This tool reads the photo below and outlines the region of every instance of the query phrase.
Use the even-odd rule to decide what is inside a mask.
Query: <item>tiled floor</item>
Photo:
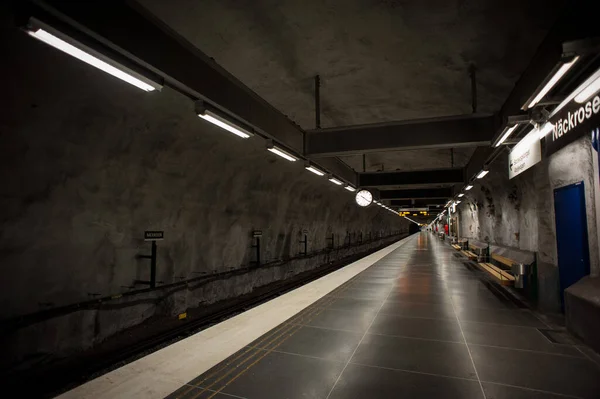
[[[426,233],[420,233],[407,243],[294,317],[172,394],[168,398],[246,398],[250,399],[285,398],[482,398],[489,399],[600,398],[600,367],[576,347],[552,343],[537,328],[549,328],[533,314],[495,296],[480,279],[480,274],[464,267],[452,249]]]

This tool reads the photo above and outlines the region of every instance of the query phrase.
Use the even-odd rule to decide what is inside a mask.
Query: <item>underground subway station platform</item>
[[[1,187],[0,380],[6,398],[348,399],[363,398],[600,399],[600,39],[598,2],[579,0],[382,1],[370,0],[110,0],[26,0],[0,3],[4,106],[0,116]]]

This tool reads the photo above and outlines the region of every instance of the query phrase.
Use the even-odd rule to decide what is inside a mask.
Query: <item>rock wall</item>
[[[472,190],[468,191],[457,209],[461,236],[489,242],[490,244],[538,253],[538,277],[540,281],[540,295],[546,303],[542,305],[555,310],[558,305],[558,278],[553,193],[555,188],[583,181],[585,188],[590,256],[590,266],[592,276],[598,275],[600,271],[598,252],[594,190],[593,153],[589,137],[583,137],[544,159],[540,163],[511,180],[508,177],[508,154],[502,154],[493,164],[488,175],[483,179],[477,180]]]
[[[133,281],[149,279],[149,260],[137,257],[150,252],[150,244],[142,240],[144,230],[165,230],[165,240],[158,243],[158,281],[167,284],[209,273],[246,268],[254,258],[252,230],[262,230],[262,262],[282,262],[299,254],[305,230],[310,253],[330,246],[328,239],[333,233],[336,247],[361,235],[374,237],[408,230],[406,221],[374,206],[365,210],[355,205],[352,193],[304,170],[301,162],[289,163],[266,151],[262,138],[243,140],[205,122],[194,114],[192,101],[167,88],[160,92],[146,93],[74,59],[14,29],[9,17],[2,13],[0,47],[7,56],[0,67],[5,77],[4,92],[8,108],[0,114],[0,213],[0,266],[2,273],[0,292],[0,320],[142,288]],[[267,276],[228,279],[227,284],[178,300],[167,313],[247,292],[260,285],[285,278],[285,274],[272,273]],[[150,306],[138,315],[114,314],[103,325],[110,330],[93,332],[102,337],[150,316],[157,310]],[[322,259],[315,257],[297,271],[318,267]]]

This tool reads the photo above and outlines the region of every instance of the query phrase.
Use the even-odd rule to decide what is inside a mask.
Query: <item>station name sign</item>
[[[550,121],[554,127],[550,135],[546,136],[546,156],[553,153],[582,136],[591,132],[600,123],[600,96],[596,95],[584,103],[579,103],[573,100],[568,104],[557,114]]]

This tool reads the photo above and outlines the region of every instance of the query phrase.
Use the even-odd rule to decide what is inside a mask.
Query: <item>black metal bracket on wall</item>
[[[302,250],[299,252],[299,256],[307,256],[308,252],[307,251],[307,244],[308,242],[306,233],[304,233],[304,239],[298,242],[301,244],[303,244],[303,250]]]
[[[151,255],[138,255],[139,258],[146,259],[150,259],[150,280],[134,280],[135,284],[146,284],[150,286],[150,288],[155,288],[156,286],[157,255],[157,246],[156,241],[164,239],[164,231],[145,231],[144,236],[144,241],[151,241],[152,244],[151,249]]]
[[[335,237],[333,233],[332,232],[331,237],[328,237],[327,240],[329,242],[328,245],[328,249],[334,249],[334,239]]]
[[[260,239],[262,236],[262,231],[253,231],[252,235],[255,240],[255,243],[250,247],[256,250],[255,255],[255,261],[250,263],[253,263],[258,268],[261,264],[261,252]]]

